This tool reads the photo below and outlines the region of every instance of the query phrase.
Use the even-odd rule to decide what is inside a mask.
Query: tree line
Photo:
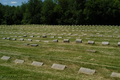
[[[39,0],[28,0],[28,2],[23,2],[21,6],[14,6],[4,5],[0,3],[0,24],[12,25],[13,24],[19,25],[22,24],[40,24],[57,25],[93,25],[119,25],[120,23],[120,1],[118,0],[43,0],[45,1]]]

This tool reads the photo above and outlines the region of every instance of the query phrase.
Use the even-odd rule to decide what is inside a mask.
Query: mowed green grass
[[[65,26],[55,25],[57,26],[51,25],[13,25],[9,26],[1,25],[0,28],[0,57],[5,56],[9,56],[11,57],[8,61],[0,60],[0,79],[3,80],[33,80],[119,80],[119,78],[111,78],[110,76],[112,72],[120,72],[120,46],[118,46],[118,42],[120,42],[120,38],[118,37],[120,34],[120,27],[118,26]],[[93,69],[97,71],[94,75],[78,74],[80,67],[83,67]],[[66,67],[63,71],[52,69],[51,67],[53,63],[61,64],[66,65]],[[43,66],[39,67],[32,66],[31,64],[33,61],[37,61],[42,62],[45,64]],[[21,59],[26,61],[22,64],[18,64],[14,63],[15,59]],[[34,47],[23,45],[25,43],[34,44],[38,44],[39,46],[38,47]],[[63,43],[63,39],[70,39],[70,43]],[[110,42],[110,45],[102,45],[102,41]],[[83,43],[76,43],[75,40],[78,39],[82,39]],[[94,50],[98,51],[96,53],[88,52],[85,50]],[[91,41],[95,41],[95,44],[87,44],[88,40]],[[2,38],[4,37],[9,37],[12,39],[8,40],[4,40]],[[56,39],[60,42],[56,43],[51,41]],[[47,35],[47,38],[42,38],[42,35],[45,35],[43,34]],[[26,41],[21,41],[19,40],[20,38],[24,38],[25,40]],[[17,39],[16,41],[12,41],[13,37]],[[31,42],[26,39],[32,39],[33,41]],[[40,40],[40,42],[36,42],[35,40]],[[27,35],[27,37],[22,37],[24,36],[22,35]],[[55,38],[51,38],[51,36],[55,36]],[[103,35],[103,38],[98,36]],[[29,37],[33,35],[36,37]],[[45,41],[50,41],[47,43],[43,41]],[[71,33],[73,35],[67,35]],[[57,38],[59,37],[64,37],[62,38]],[[41,36],[41,37],[37,37],[37,36]]]

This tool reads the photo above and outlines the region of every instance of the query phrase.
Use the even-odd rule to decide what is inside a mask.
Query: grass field
[[[57,26],[51,25],[13,25],[9,26],[1,25],[0,28],[0,57],[5,56],[10,56],[11,58],[7,61],[1,60],[0,58],[0,80],[119,80],[120,78],[114,78],[110,77],[111,73],[114,72],[120,73],[120,46],[118,46],[118,42],[120,42],[120,27],[118,26],[65,26],[55,25]],[[93,69],[97,72],[93,75],[82,74],[78,73],[80,67],[83,67]],[[51,67],[53,63],[62,64],[62,65],[66,65],[66,68],[64,70],[60,70],[52,69]],[[33,66],[30,64],[34,61],[44,62],[44,65],[40,67]],[[22,64],[18,64],[14,63],[15,59],[21,59],[26,61]],[[24,45],[22,45],[26,43],[33,44],[38,44],[38,46],[36,47],[31,47],[29,44],[28,46]],[[108,42],[111,44],[109,45],[102,45],[102,41]],[[64,43],[63,40],[66,39],[70,39],[70,43]],[[75,40],[78,39],[82,39],[82,43],[76,43]],[[85,50],[94,50],[98,51],[96,53],[88,52]],[[88,41],[95,41],[95,44],[87,44]],[[10,37],[10,40],[6,40],[1,39],[4,37]],[[58,39],[58,43],[53,42],[54,39]],[[42,38],[42,35],[47,35],[47,38]],[[19,38],[24,38],[24,41],[20,41]],[[11,40],[14,38],[18,39],[15,41]],[[28,41],[28,39],[32,39],[34,41]],[[23,35],[27,35],[27,37],[23,37]],[[51,38],[51,36],[55,36],[55,38]],[[35,41],[40,39],[40,42]],[[29,37],[33,35],[35,36],[33,37]],[[64,37],[62,38],[57,38],[59,37]],[[50,42],[45,42],[45,41],[49,41]]]

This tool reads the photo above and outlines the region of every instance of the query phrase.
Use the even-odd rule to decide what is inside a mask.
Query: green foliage
[[[12,6],[4,5],[0,4],[0,24],[9,24],[7,25],[14,24],[50,24],[71,25],[89,24],[106,25],[119,25],[120,9],[120,1],[118,0],[43,0],[45,1],[39,0],[28,0],[28,2],[26,3],[22,3],[22,5],[20,6]]]

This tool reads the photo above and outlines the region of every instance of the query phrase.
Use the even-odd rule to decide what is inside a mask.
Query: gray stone
[[[24,63],[25,61],[20,59],[16,59],[15,62],[15,63],[19,63],[20,64]]]
[[[17,39],[15,38],[11,39],[14,41]]]
[[[109,45],[109,42],[102,42],[102,45]]]
[[[29,37],[35,37],[33,35]]]
[[[20,38],[20,41],[24,41],[24,39],[22,38]]]
[[[26,43],[22,45],[27,45],[25,46],[29,45],[29,43]]]
[[[35,40],[36,42],[40,42],[40,40]]]
[[[67,65],[56,64],[54,63],[51,68],[59,70],[64,70],[66,66]]]
[[[51,36],[51,38],[55,38],[55,36]]]
[[[5,40],[7,38],[3,37],[5,38],[1,38]]]
[[[76,39],[76,43],[82,43],[82,39]]]
[[[27,37],[27,35],[23,35],[23,37]]]
[[[45,35],[41,36],[44,38],[47,38],[47,36]]]
[[[88,41],[88,44],[95,44],[95,42],[93,41]]]
[[[42,66],[43,64],[43,62],[32,61],[34,62],[30,65],[37,66]]]
[[[82,73],[90,75],[93,75],[95,72],[96,71],[88,68],[85,68],[81,67],[78,72],[78,73]]]
[[[5,38],[8,40],[10,40],[10,37]]]
[[[120,73],[112,72],[111,77],[115,77],[120,78]]]
[[[32,41],[32,39],[28,39],[28,41]]]
[[[57,37],[60,38],[64,38],[62,37]]]
[[[120,46],[120,42],[118,42],[118,46]]]
[[[54,40],[52,41],[54,42],[58,42],[58,39]]]
[[[32,47],[37,47],[39,45],[37,44],[31,44]]]
[[[71,41],[68,39],[64,39],[63,42],[65,43],[69,43]]]
[[[50,41],[43,41],[47,43]]]
[[[5,60],[7,60],[11,58],[8,56],[4,56],[0,59]]]

